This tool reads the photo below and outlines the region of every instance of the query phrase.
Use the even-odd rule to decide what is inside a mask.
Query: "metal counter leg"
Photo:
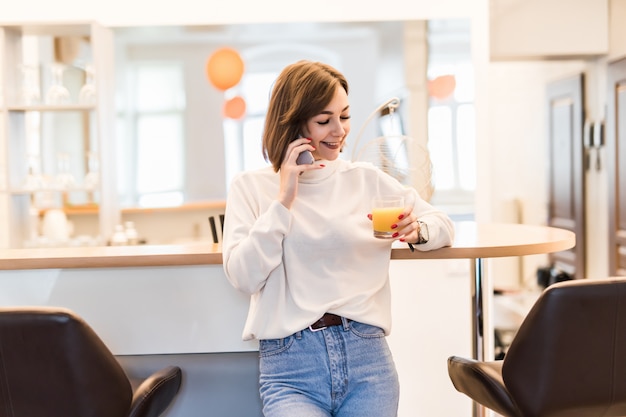
[[[493,360],[493,326],[491,314],[492,308],[491,308],[493,289],[493,285],[489,279],[487,279],[485,272],[485,261],[481,258],[472,259],[471,278],[472,314],[472,352],[474,359],[481,360]],[[473,417],[484,417],[491,414],[482,406],[474,401],[473,408]]]

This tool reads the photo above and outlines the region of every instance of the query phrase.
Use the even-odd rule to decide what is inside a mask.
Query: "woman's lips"
[[[321,142],[323,145],[329,148],[334,150],[339,148],[341,142]]]

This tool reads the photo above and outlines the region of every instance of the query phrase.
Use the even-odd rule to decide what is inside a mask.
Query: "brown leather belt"
[[[314,332],[319,331],[332,326],[342,325],[342,317],[334,314],[329,313],[325,313],[321,318],[314,323],[309,326],[309,329]]]

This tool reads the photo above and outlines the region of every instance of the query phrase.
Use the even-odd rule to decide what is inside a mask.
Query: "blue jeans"
[[[343,319],[343,325],[333,326],[316,332],[306,329],[284,339],[260,340],[260,392],[265,417],[396,417],[399,397],[399,382],[394,362],[382,330],[377,327]]]

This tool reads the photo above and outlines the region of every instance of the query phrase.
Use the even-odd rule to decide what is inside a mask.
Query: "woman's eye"
[[[317,124],[321,125],[325,125],[329,123],[330,119],[326,119],[328,120],[318,121],[317,120]],[[342,120],[348,120],[352,117],[349,115],[345,116],[340,116],[339,118]]]

